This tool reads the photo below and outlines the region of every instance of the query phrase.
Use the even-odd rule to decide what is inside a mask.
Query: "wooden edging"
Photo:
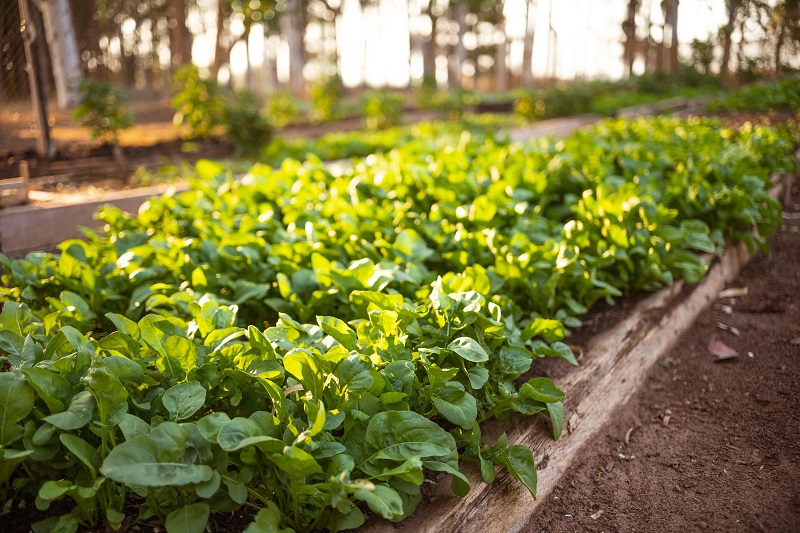
[[[28,163],[24,161],[19,164],[19,169],[20,177],[16,178],[0,180],[0,208],[18,205],[26,203],[28,200],[30,173]]]
[[[434,494],[421,504],[416,513],[397,525],[380,520],[372,520],[362,529],[371,533],[384,532],[476,533],[525,531],[539,501],[547,497],[584,448],[611,419],[618,407],[630,399],[644,381],[650,368],[666,355],[680,336],[690,328],[699,314],[713,302],[724,287],[736,278],[751,256],[743,243],[728,248],[699,283],[690,288],[680,281],[645,299],[624,319],[610,330],[592,339],[584,350],[582,364],[557,383],[566,392],[564,432],[558,441],[553,440],[544,424],[521,417],[489,425],[489,441],[505,429],[509,443],[526,445],[535,451],[538,474],[537,502],[533,500],[525,487],[503,469],[492,485],[483,484],[476,464],[468,463],[460,466],[471,482],[472,490],[464,499],[453,496],[447,479],[438,483]],[[774,177],[776,185],[769,193],[779,199],[790,193],[795,176],[784,174]]]
[[[0,209],[0,252],[12,256],[19,256],[31,251],[51,249],[64,240],[82,237],[80,227],[97,228],[99,223],[94,217],[94,213],[103,205],[113,205],[127,212],[135,213],[148,198],[171,192],[180,192],[189,189],[187,182],[174,185],[161,185],[131,190],[115,191],[98,195],[70,195],[47,202],[23,205]],[[30,192],[31,197],[35,197],[36,192]]]

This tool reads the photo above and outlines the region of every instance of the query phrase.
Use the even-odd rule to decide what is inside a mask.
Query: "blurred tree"
[[[343,6],[343,0],[319,0],[322,5],[323,5],[327,11],[327,16],[324,17],[324,22],[329,22],[332,26],[335,43],[338,36],[338,30],[337,25],[338,19],[341,15]],[[332,61],[339,69],[339,63],[338,44],[335,46]]]
[[[287,40],[289,51],[289,90],[296,95],[302,95],[305,91],[305,81],[303,72],[306,59],[305,41],[304,41],[307,13],[305,0],[286,0],[284,12],[280,14],[280,25],[282,34]]]
[[[186,24],[188,5],[187,0],[169,0],[168,7],[166,13],[168,20],[168,24],[170,40],[171,65],[174,70],[186,64],[192,61],[192,43],[193,37]]]
[[[39,4],[41,8],[45,25],[46,36],[51,58],[52,71],[55,82],[57,105],[62,109],[76,105],[80,102],[80,94],[78,88],[82,72],[80,55],[78,49],[70,6],[68,0],[42,0]]]
[[[715,45],[713,36],[711,36],[705,41],[694,39],[691,43],[691,62],[695,69],[704,74],[710,74],[711,65],[714,59],[714,53]]]
[[[679,46],[678,37],[678,14],[679,0],[662,0],[661,6],[664,12],[665,28],[665,34],[663,38],[662,43],[666,41],[666,25],[670,30],[670,38],[669,59],[668,70],[675,72],[679,66],[678,51]]]
[[[773,8],[767,27],[770,37],[774,39],[774,68],[776,73],[780,72],[782,65],[782,54],[786,49],[795,54],[800,53],[800,0],[785,0]]]
[[[537,7],[537,0],[526,0],[526,23],[523,47],[523,52],[521,82],[523,86],[530,86],[533,82],[532,58],[533,54],[535,18],[535,11]]]
[[[627,6],[627,15],[622,25],[623,32],[625,37],[623,57],[627,74],[629,77],[633,75],[633,68],[636,55],[636,18],[641,4],[641,0],[629,0]]]
[[[501,0],[494,3],[494,13],[497,19],[495,34],[496,36],[496,45],[495,61],[494,65],[495,69],[495,90],[503,92],[508,90],[507,44],[506,23],[506,19],[504,13],[504,2]]]
[[[436,40],[440,18],[443,14],[442,0],[422,0],[426,2],[421,12],[430,20],[430,35],[426,38],[422,38],[423,76],[423,84],[436,84],[436,58],[438,54],[438,46]]]

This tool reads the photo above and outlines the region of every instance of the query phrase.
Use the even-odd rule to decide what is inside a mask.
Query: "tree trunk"
[[[507,52],[507,41],[505,21],[505,17],[501,14],[501,19],[497,27],[501,35],[501,40],[496,45],[495,68],[495,91],[503,92],[508,90],[508,85]]]
[[[339,71],[338,32],[337,18],[340,16],[343,6],[344,0],[340,0],[339,6],[335,9],[328,0],[322,0],[322,2],[331,16],[332,17],[331,21],[334,39],[334,48],[332,61],[336,69],[338,73]],[[323,25],[323,31],[324,29],[324,23]]]
[[[57,104],[61,110],[79,103],[80,97],[78,90],[82,69],[81,61],[74,30],[71,12],[68,0],[47,0],[41,2],[41,6],[45,25],[46,36],[50,52],[52,67],[56,90]]]
[[[629,0],[627,8],[627,15],[626,19],[623,23],[623,30],[626,38],[624,50],[624,59],[628,76],[630,78],[633,74],[633,70],[636,54],[636,17],[639,7],[640,0]]]
[[[168,15],[169,20],[175,22],[175,24],[170,24],[169,29],[171,60],[172,68],[176,69],[186,64],[191,62],[192,36],[186,25],[186,19],[187,11],[186,0],[169,0]]]
[[[245,27],[245,31],[243,37],[245,48],[246,61],[245,66],[245,71],[244,88],[249,90],[253,90],[253,78],[252,71],[250,63],[250,48],[249,39],[251,30],[251,26],[249,24]]]
[[[786,30],[786,24],[782,21],[779,33],[777,39],[775,49],[775,74],[779,73],[781,69],[781,53],[784,43],[785,36]]]
[[[526,30],[524,38],[521,80],[523,86],[530,86],[533,82],[532,59],[533,55],[534,35],[533,10],[531,7],[533,0],[526,0]]]
[[[739,2],[736,0],[727,0],[728,18],[727,24],[724,28],[724,35],[722,61],[720,67],[720,74],[724,83],[729,84],[731,80],[731,73],[729,68],[729,64],[731,55],[732,41],[732,34],[734,29],[736,18],[736,12]]]
[[[458,26],[458,40],[455,49],[455,64],[453,69],[455,76],[453,82],[456,87],[463,88],[463,68],[466,57],[466,50],[463,39],[467,29],[466,17],[467,13],[467,7],[465,3],[459,2],[456,6],[455,19]]]
[[[265,45],[266,49],[264,54],[263,73],[263,77],[267,94],[273,94],[280,89],[278,80],[276,60],[277,52],[272,45],[272,41],[266,38],[267,29],[265,25],[264,29],[265,35]]]
[[[422,38],[421,41],[423,60],[423,83],[435,82],[436,78],[436,63],[437,49],[436,38],[438,22],[439,17],[433,14],[431,8],[432,0],[424,12],[429,18],[431,22],[431,34],[428,39]]]
[[[668,18],[666,22],[670,25],[671,33],[669,71],[676,72],[679,65],[679,60],[678,21],[678,14],[679,0],[669,0],[669,4]]]
[[[287,0],[287,9],[281,17],[280,23],[282,32],[286,37],[288,42],[290,58],[289,67],[289,90],[296,95],[303,95],[305,88],[305,83],[303,74],[304,60],[304,34],[302,24],[303,19],[299,0]]]
[[[223,43],[224,35],[224,22],[228,14],[227,8],[229,4],[227,0],[218,0],[217,7],[215,49],[214,59],[211,70],[212,79],[216,80],[221,68],[224,63],[224,59],[226,48]]]
[[[746,21],[746,17],[741,20],[739,24],[740,40],[737,49],[737,71],[739,72],[743,71],[745,59],[744,48],[746,43],[744,36],[744,28]]]

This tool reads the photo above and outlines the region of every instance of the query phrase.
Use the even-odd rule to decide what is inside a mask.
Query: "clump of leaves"
[[[724,96],[719,97],[708,106],[709,110],[714,112],[727,111],[742,111],[765,112],[783,109],[796,111],[800,110],[800,80],[792,77],[781,81],[772,83],[762,83],[750,85]]]
[[[311,93],[311,103],[312,107],[311,114],[312,119],[319,122],[325,122],[337,119],[341,116],[341,104],[345,94],[344,84],[338,74],[323,78],[317,81],[312,88]]]
[[[233,147],[236,154],[243,157],[256,158],[270,142],[272,135],[272,127],[261,112],[261,105],[258,99],[248,90],[243,90],[229,95],[226,99],[224,110],[226,137]]]
[[[81,103],[73,112],[73,119],[91,130],[92,138],[99,138],[104,142],[118,144],[118,131],[132,127],[134,116],[132,111],[125,107],[126,99],[125,94],[109,82],[86,77],[81,79],[79,89]]]
[[[277,127],[282,128],[287,126],[295,121],[300,116],[301,110],[299,103],[295,97],[290,93],[285,91],[281,91],[268,98],[266,106],[266,115],[269,121]]]
[[[553,87],[541,89],[524,90],[519,92],[515,103],[515,112],[530,120],[534,120],[559,116],[568,116],[586,113],[590,111],[593,97],[591,87],[585,84],[566,84],[562,83]]]
[[[209,138],[218,135],[224,126],[225,122],[225,103],[220,85],[215,80],[203,77],[200,70],[196,65],[190,64],[179,69],[174,75],[172,107],[176,111],[173,121],[176,126],[184,126],[188,128],[188,136],[192,138]]]
[[[404,99],[402,95],[393,93],[385,92],[373,91],[365,94],[364,98],[363,111],[366,125],[368,129],[373,130],[384,129],[390,127],[397,126],[401,120],[401,115]]]

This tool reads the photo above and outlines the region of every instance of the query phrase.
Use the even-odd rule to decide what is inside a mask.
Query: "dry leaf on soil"
[[[709,353],[715,356],[719,360],[726,360],[739,356],[738,352],[720,340],[717,334],[713,334],[709,340],[708,349]]]

